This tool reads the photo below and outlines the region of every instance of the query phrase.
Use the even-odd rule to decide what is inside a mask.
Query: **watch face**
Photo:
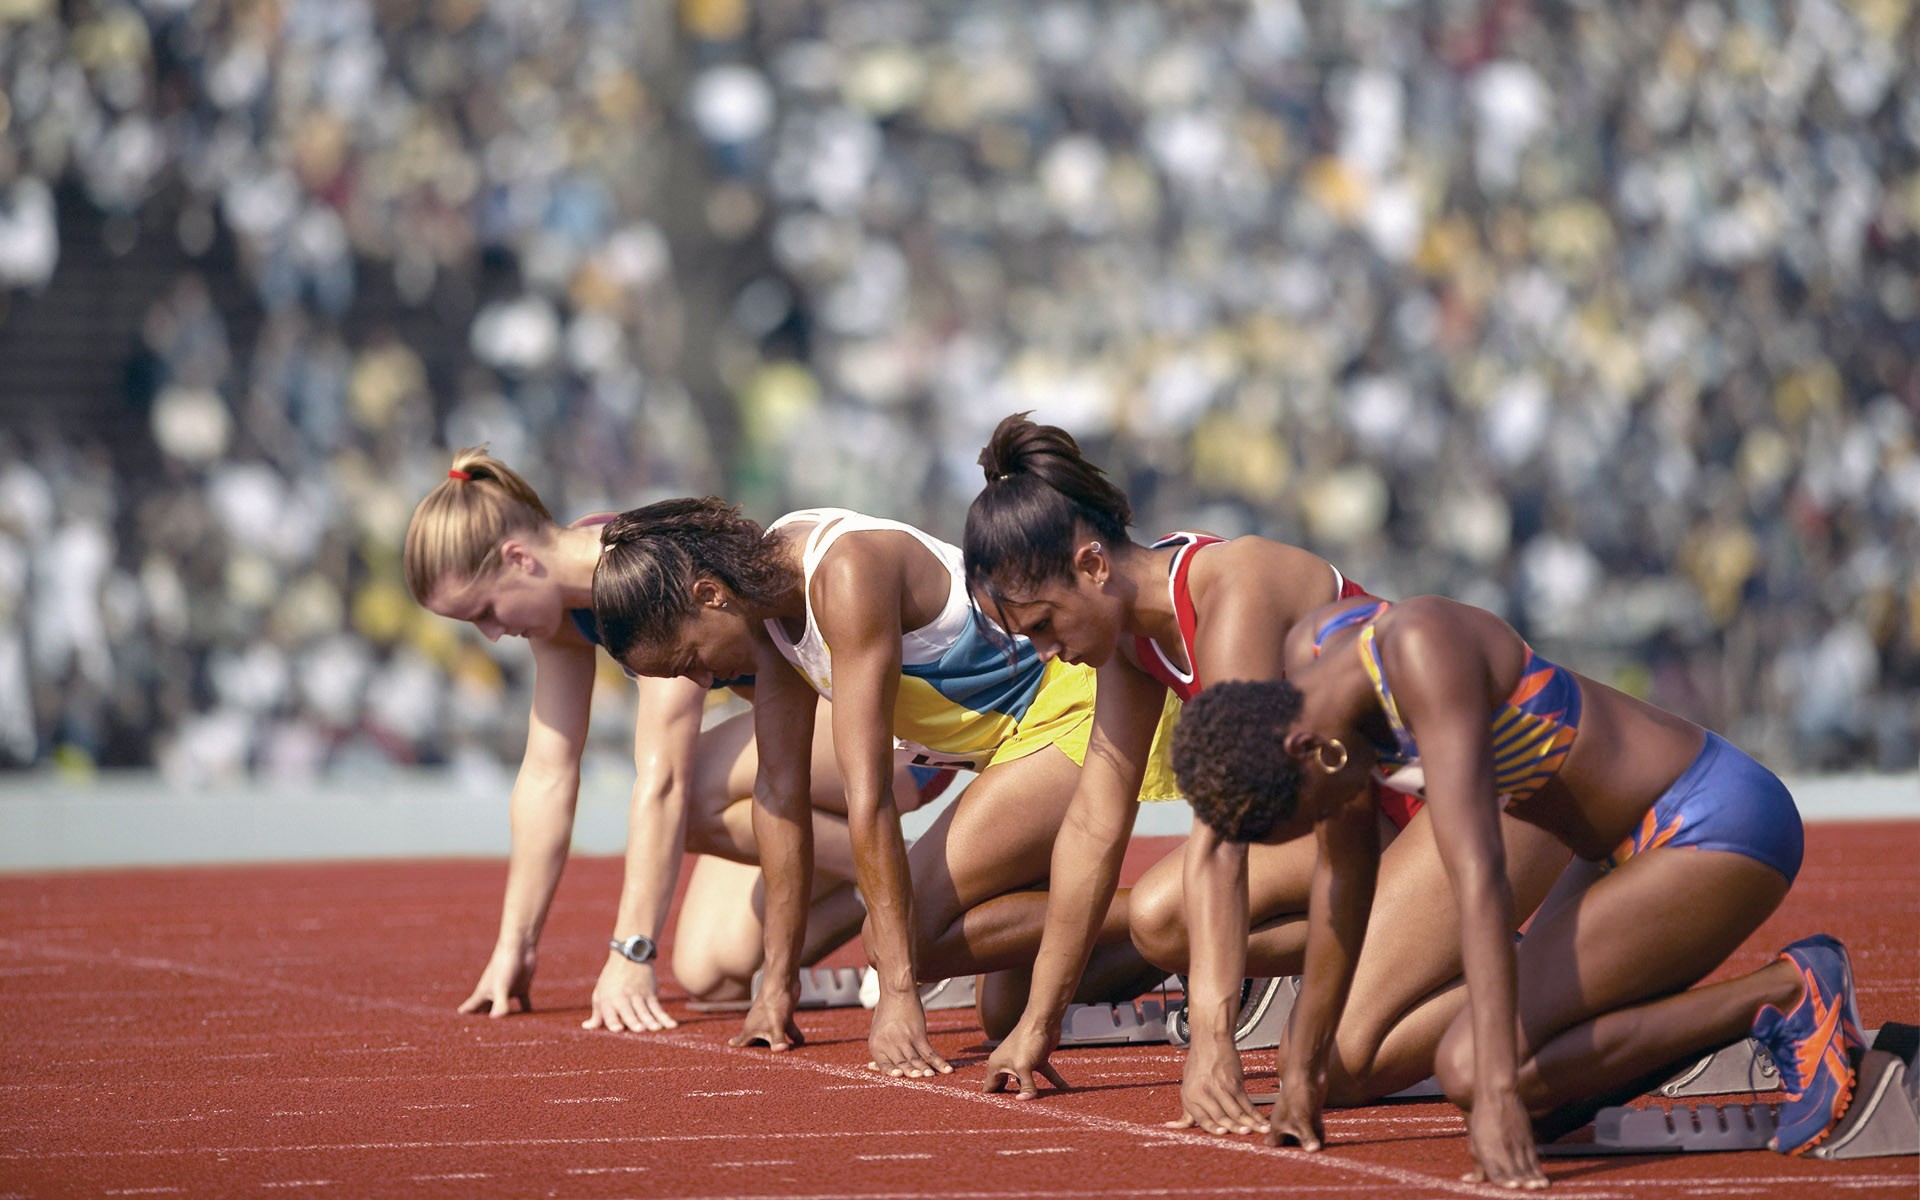
[[[646,963],[655,956],[655,946],[652,940],[642,935],[636,935],[618,943],[619,952],[625,957],[637,963]]]

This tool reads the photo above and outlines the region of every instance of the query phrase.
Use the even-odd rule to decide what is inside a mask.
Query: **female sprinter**
[[[719,499],[666,501],[624,514],[608,525],[593,585],[594,608],[609,651],[639,674],[711,680],[750,672],[756,677],[755,727],[761,755],[754,818],[767,885],[765,981],[735,1045],[765,1042],[777,1051],[798,1043],[792,988],[812,859],[804,810],[818,696],[832,698],[832,738],[842,770],[860,892],[870,910],[863,937],[881,989],[869,1037],[873,1069],[914,1078],[951,1071],[928,1041],[915,982],[1030,964],[1041,927],[1049,853],[1087,746],[1092,704],[1091,672],[1040,660],[1030,644],[994,628],[971,603],[957,549],[907,525],[830,508],[792,513],[765,531]],[[971,767],[980,774],[907,854],[888,791],[897,741],[916,762]],[[1086,974],[1091,996],[1134,995],[1158,979],[1131,948],[1122,918],[1107,929],[1113,952]],[[1174,794],[1163,757],[1141,791],[1148,798]]]
[[[524,636],[532,643],[536,677],[527,744],[511,798],[511,854],[498,943],[463,1011],[506,1015],[514,998],[528,1008],[538,939],[567,856],[593,689],[596,629],[590,615],[590,587],[604,514],[561,527],[522,477],[478,447],[457,453],[448,476],[419,503],[409,525],[403,562],[414,599],[437,614],[475,624],[486,637]],[[641,680],[635,731],[636,784],[632,793],[625,875],[609,955],[594,990],[586,1028],[653,1030],[675,1026],[659,999],[651,956],[673,896],[684,847],[701,853],[683,900],[673,962],[675,977],[696,998],[743,1001],[760,956],[761,932],[753,904],[756,852],[747,806],[756,760],[751,724],[744,714],[700,733],[706,690],[687,681]],[[825,871],[843,881],[852,875],[840,783],[830,745],[821,740],[812,796]],[[824,894],[813,916],[808,962],[856,932],[863,913],[849,886]],[[905,772],[889,782],[902,807],[916,807],[920,797]]]
[[[1787,1093],[1775,1147],[1794,1154],[1815,1146],[1843,1113],[1854,1082],[1850,1054],[1863,1049],[1846,952],[1823,935],[1790,945],[1776,961],[1740,979],[1694,988],[1755,930],[1783,899],[1801,862],[1802,826],[1788,790],[1765,768],[1708,730],[1542,659],[1495,614],[1434,596],[1389,605],[1370,598],[1329,606],[1294,628],[1288,643],[1289,680],[1222,685],[1189,704],[1176,743],[1181,778],[1201,820],[1228,841],[1291,838],[1313,828],[1320,846],[1303,987],[1282,1052],[1280,1093],[1270,1133],[1317,1149],[1328,1040],[1348,991],[1378,862],[1370,771],[1417,762],[1424,768],[1426,805],[1458,905],[1469,1001],[1440,1041],[1435,1072],[1450,1098],[1467,1110],[1476,1181],[1543,1187],[1530,1117],[1548,1127],[1607,1092],[1634,1092],[1658,1072],[1750,1033],[1771,1051]],[[1551,834],[1577,855],[1516,948],[1497,817],[1504,812]]]
[[[970,577],[1007,629],[1027,635],[1042,653],[1098,666],[1099,681],[1093,747],[1054,857],[1046,937],[1024,1019],[989,1061],[988,1090],[1014,1083],[1022,1096],[1033,1096],[1035,1069],[1059,1085],[1047,1061],[1096,921],[1107,908],[1133,820],[1128,808],[1155,716],[1167,691],[1187,699],[1219,680],[1280,678],[1285,636],[1305,614],[1333,598],[1365,594],[1323,559],[1298,548],[1253,536],[1231,540],[1182,532],[1145,547],[1128,539],[1129,501],[1064,431],[1015,416],[1003,420],[980,457],[989,482],[968,513],[965,554]],[[1268,976],[1299,973],[1315,847],[1308,839],[1248,848],[1198,827],[1181,852],[1160,861],[1136,885],[1127,904],[1135,943],[1160,968],[1188,972],[1190,1045],[1183,1073],[1181,1121],[1218,1133],[1264,1126],[1245,1090],[1234,1030],[1242,972]],[[1399,833],[1387,855],[1376,932],[1361,961],[1361,984],[1340,1028],[1329,1086],[1338,1103],[1363,1104],[1428,1077],[1434,1048],[1462,997],[1437,992],[1460,973],[1452,911],[1431,828],[1409,796],[1386,791],[1381,803]],[[1546,835],[1510,821],[1505,829],[1521,915],[1544,895],[1569,856]]]

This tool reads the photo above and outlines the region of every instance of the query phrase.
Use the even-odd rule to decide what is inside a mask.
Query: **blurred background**
[[[1191,526],[1302,543],[1382,595],[1443,592],[1501,612],[1551,657],[1717,728],[1779,771],[1913,770],[1920,727],[1920,21],[1910,0],[1045,2],[862,0],[0,0],[0,765],[81,781],[108,767],[156,770],[174,786],[365,779],[415,764],[504,789],[523,742],[530,658],[413,607],[398,570],[405,520],[458,446],[483,441],[529,476],[559,517],[715,491],[764,522],[793,507],[844,504],[958,537],[987,431],[1021,408],[1071,429],[1132,493],[1140,536]],[[597,752],[630,754],[630,690],[608,663]]]

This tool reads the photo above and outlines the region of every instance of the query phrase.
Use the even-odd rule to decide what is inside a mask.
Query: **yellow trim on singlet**
[[[997,748],[987,766],[1017,760],[1049,745],[1058,747],[1078,766],[1084,766],[1091,736],[1097,675],[1093,668],[1053,660],[1047,664],[1040,688],[1014,734]],[[1169,689],[1149,753],[1146,771],[1137,799],[1146,803],[1182,799],[1171,765],[1171,736],[1182,705]]]

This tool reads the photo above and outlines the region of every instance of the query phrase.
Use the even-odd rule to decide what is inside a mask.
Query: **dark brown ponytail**
[[[1085,459],[1073,437],[1060,428],[1033,423],[1024,412],[1003,419],[978,458],[988,483],[969,508],[963,538],[968,583],[998,597],[1013,591],[1025,591],[1070,573],[1077,525],[1082,523],[1112,547],[1127,543],[1132,511],[1126,496],[1098,466]]]

